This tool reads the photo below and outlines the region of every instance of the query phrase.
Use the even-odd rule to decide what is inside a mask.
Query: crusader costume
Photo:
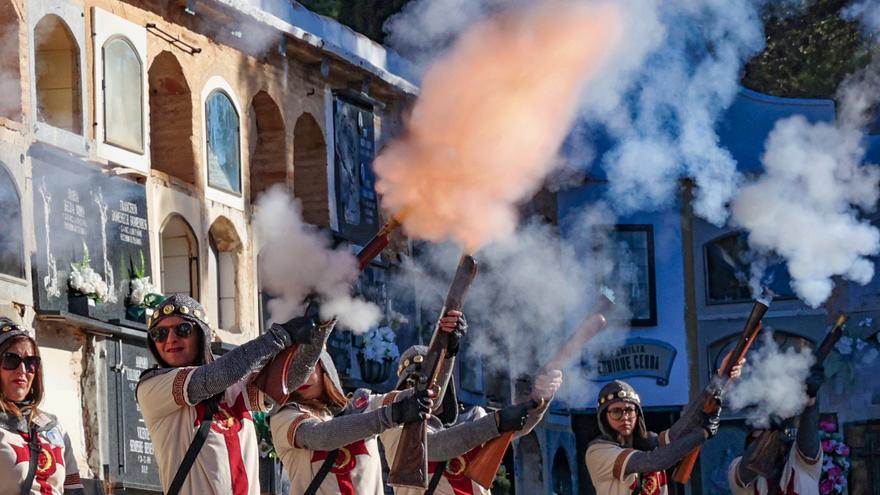
[[[807,393],[811,401],[799,417],[799,426],[794,433],[792,428],[782,431],[778,429],[752,431],[747,438],[747,446],[743,456],[735,458],[728,469],[728,482],[733,495],[764,495],[773,494],[796,495],[819,495],[819,482],[821,477],[823,454],[818,437],[819,409],[815,400],[819,387],[824,379],[824,369],[821,365],[813,366],[807,385]],[[756,447],[762,444],[761,436],[769,436],[771,454],[759,452]],[[763,469],[754,469],[755,460],[769,462],[770,472],[762,473]],[[762,455],[772,455],[774,459],[757,459]]]
[[[283,325],[273,324],[266,333],[215,359],[210,350],[211,334],[204,308],[193,298],[177,293],[164,301],[157,309],[150,322],[149,347],[159,365],[143,372],[136,390],[137,399],[152,440],[164,494],[175,493],[171,489],[175,479],[181,478],[179,494],[256,495],[260,493],[258,470],[258,447],[251,412],[265,410],[264,396],[250,381],[253,375],[281,350],[293,344],[302,344],[291,366],[287,383],[294,388],[300,386],[312,371],[318,355],[331,329],[332,324],[317,326],[312,319],[297,318]],[[195,362],[183,367],[171,367],[160,356],[156,341],[163,342],[171,330],[157,326],[161,321],[172,316],[180,317],[197,337],[198,354]],[[186,454],[197,437],[205,438],[189,468],[181,468]]]
[[[430,411],[430,400],[405,392],[392,392],[384,395],[372,394],[366,389],[358,389],[346,402],[336,369],[329,354],[322,352],[318,363],[323,372],[324,396],[313,400],[302,400],[295,394],[281,410],[271,416],[270,425],[274,446],[289,476],[291,494],[350,495],[378,495],[383,493],[382,469],[377,437],[382,431],[401,424],[422,420]],[[328,395],[344,398],[339,403],[326,399]]]
[[[700,407],[704,402],[707,394],[711,393],[709,389],[687,406],[681,418],[667,430],[657,434],[647,431],[639,396],[631,386],[623,381],[615,380],[604,386],[600,392],[597,403],[597,414],[600,436],[588,444],[586,455],[586,464],[597,493],[612,495],[664,495],[668,493],[666,470],[703,442],[717,431],[720,411],[716,414],[704,414]],[[629,403],[635,407],[635,427],[631,436],[625,444],[621,443],[618,432],[612,428],[606,415],[611,405],[624,406]]]
[[[482,407],[475,407],[459,415],[454,380],[451,379],[440,406],[436,408],[428,422],[427,450],[429,465],[429,486],[428,491],[411,487],[394,487],[394,495],[486,495],[492,493],[463,475],[468,465],[478,454],[482,445],[505,431],[517,431],[516,437],[528,434],[541,419],[549,404],[533,409],[519,405],[508,406],[501,414],[502,422],[494,414],[488,415]],[[408,377],[421,370],[421,365],[428,350],[427,346],[415,345],[406,350],[399,359],[397,389],[406,388]],[[390,428],[380,435],[388,465],[393,465],[402,428]]]
[[[39,394],[34,392],[34,385],[42,386],[42,380],[35,379],[24,401],[14,403],[20,415],[7,411],[0,410],[0,474],[0,494],[55,495],[83,495],[83,489],[69,436],[53,416],[37,409]],[[26,338],[36,351],[36,342],[18,325],[7,318],[0,316],[0,348],[18,338]],[[18,366],[24,365],[27,370],[27,362],[21,361]],[[38,363],[33,373],[40,373]]]

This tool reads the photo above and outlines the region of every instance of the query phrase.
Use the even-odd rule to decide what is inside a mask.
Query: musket
[[[555,369],[563,369],[581,352],[584,345],[608,325],[605,314],[614,303],[612,292],[603,290],[600,299],[589,314],[552,358],[541,367],[536,375]],[[465,470],[465,476],[487,489],[490,489],[505,454],[512,441],[515,432],[505,432],[483,445]],[[543,403],[532,398],[530,402],[530,409],[542,407]]]
[[[277,405],[286,403],[291,392],[287,386],[288,372],[291,363],[296,355],[299,345],[292,345],[279,353],[258,373],[253,382],[260,390],[271,398]],[[377,233],[357,254],[358,269],[362,271],[369,265],[371,261],[381,253],[389,243],[390,234],[400,226],[403,215],[399,214],[391,217],[380,229]],[[307,317],[315,308],[314,303],[309,303],[304,313]]]
[[[427,488],[428,482],[427,437],[427,420],[407,424],[403,426],[394,461],[389,474],[388,483],[393,486],[401,486]],[[453,371],[446,354],[450,343],[448,333],[441,330],[438,321],[420,372],[411,377],[416,393],[432,388],[436,394],[435,402],[440,403]],[[477,263],[471,255],[462,255],[448,292],[440,316],[441,320],[449,311],[462,309],[464,298],[477,272]]]
[[[773,479],[777,459],[785,446],[781,438],[783,432],[778,429],[769,429],[762,432],[759,438],[754,440],[754,446],[749,448],[750,452],[742,456],[746,468],[770,480]],[[821,343],[814,351],[815,364],[822,364],[836,344],[839,339],[843,336],[845,324],[848,318],[846,314],[840,314],[837,318],[834,326],[826,335]]]
[[[719,389],[723,390],[730,381],[730,375],[733,368],[743,359],[754,342],[762,326],[761,320],[769,307],[772,296],[758,298],[755,302],[744,328],[719,377],[713,379]],[[673,474],[673,480],[683,484],[688,482],[699,456],[702,447],[698,446],[685,456],[676,468]],[[708,397],[703,405],[703,413],[714,414],[721,406],[712,394]]]

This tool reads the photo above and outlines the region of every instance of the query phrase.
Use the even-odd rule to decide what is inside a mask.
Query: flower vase
[[[364,359],[362,355],[358,355],[358,359],[361,371],[362,380],[367,383],[372,384],[384,383],[391,376],[392,361],[390,360],[377,361]]]
[[[126,317],[129,321],[141,323],[146,324],[153,312],[153,309],[142,306],[128,306],[126,309]]]
[[[91,317],[91,311],[93,311],[95,307],[95,301],[91,298],[85,295],[79,294],[69,294],[68,299],[68,311],[71,313],[86,317]]]

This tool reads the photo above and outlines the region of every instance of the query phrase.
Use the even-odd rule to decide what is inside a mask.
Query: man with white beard
[[[729,468],[728,479],[731,492],[735,495],[771,495],[776,494],[797,495],[819,495],[819,483],[822,472],[822,460],[823,454],[818,437],[819,409],[816,397],[819,389],[824,380],[824,368],[820,363],[812,367],[806,383],[806,392],[809,398],[807,406],[799,416],[798,428],[785,428],[788,421],[783,422],[768,430],[752,430],[746,438],[746,447],[743,456],[734,459]],[[767,468],[757,467],[758,464]],[[774,457],[769,460],[766,456]]]

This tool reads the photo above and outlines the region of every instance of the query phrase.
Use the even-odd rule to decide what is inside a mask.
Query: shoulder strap
[[[327,457],[322,464],[317,473],[303,495],[315,495],[332,468],[340,451],[338,448],[328,452]]]
[[[30,432],[29,442],[30,458],[27,476],[21,486],[20,491],[21,495],[30,495],[36,472],[37,465],[39,461],[40,447],[38,433],[35,425],[31,425]]]
[[[211,425],[219,404],[219,397],[215,396],[206,400],[206,405],[201,423],[174,477],[170,487],[166,495],[178,495],[179,492],[195,460],[208,436]]]
[[[447,461],[442,461],[437,464],[434,473],[431,478],[427,489],[423,495],[433,495],[439,484],[447,465]]]

